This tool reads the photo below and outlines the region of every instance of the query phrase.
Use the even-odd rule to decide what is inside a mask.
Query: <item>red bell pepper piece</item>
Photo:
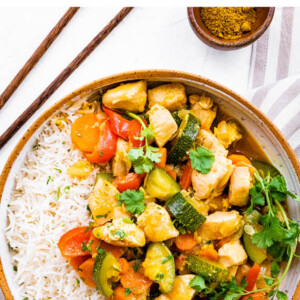
[[[117,144],[117,140],[118,138],[116,134],[111,130],[110,126],[110,122],[107,120],[100,125],[100,138],[98,143],[95,147],[94,151],[91,153],[87,153],[85,154],[88,161],[96,163],[104,163],[108,161],[115,155]]]
[[[109,117],[111,126],[111,130],[117,135],[127,140],[128,140],[129,135],[129,126],[131,122],[132,121],[127,120],[121,116],[121,115],[114,111],[110,109],[103,105],[103,109],[107,116]]]
[[[133,147],[139,147],[144,146],[145,142],[144,140],[140,141],[142,140],[135,139],[135,137],[139,137],[141,132],[142,126],[136,119],[128,121],[119,114],[103,105],[103,109],[107,116],[109,117],[111,126],[111,130],[117,135],[131,142]],[[145,124],[147,125],[147,123],[144,119]]]
[[[129,189],[130,190],[135,190],[139,188],[143,180],[144,176],[143,174],[129,173],[125,176],[117,176],[114,180],[113,182],[117,188],[120,193],[121,193]]]

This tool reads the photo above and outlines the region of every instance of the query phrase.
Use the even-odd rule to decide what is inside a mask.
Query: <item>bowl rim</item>
[[[268,8],[268,12],[267,16],[264,21],[258,29],[258,30],[254,32],[247,37],[241,40],[229,40],[221,39],[213,35],[208,33],[204,30],[201,27],[197,21],[195,15],[194,10],[201,7],[187,7],[187,11],[189,22],[194,32],[200,40],[204,42],[207,46],[213,47],[220,50],[234,50],[242,48],[251,44],[261,37],[263,33],[267,30],[271,23],[275,12],[275,7],[259,7],[262,8]]]
[[[54,104],[40,115],[23,135],[11,153],[3,169],[0,179],[0,205],[4,188],[12,166],[21,151],[29,139],[46,120],[65,103],[77,96],[87,95],[94,89],[110,84],[115,84],[126,81],[139,80],[143,79],[159,81],[159,78],[166,78],[179,80],[186,80],[198,84],[202,84],[218,90],[236,100],[256,115],[268,128],[279,142],[283,148],[292,164],[299,181],[300,181],[300,162],[286,139],[279,130],[268,117],[246,99],[230,89],[216,82],[201,76],[182,71],[158,69],[153,69],[147,70],[130,71],[108,76],[94,81],[83,86],[69,94]],[[0,287],[4,295],[6,300],[12,300],[14,299],[7,283],[0,257]]]

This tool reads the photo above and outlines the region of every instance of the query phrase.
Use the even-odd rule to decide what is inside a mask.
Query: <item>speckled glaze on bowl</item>
[[[221,106],[224,111],[233,116],[249,130],[261,146],[273,164],[277,167],[287,180],[288,188],[294,192],[300,195],[300,188],[299,184],[300,176],[300,165],[296,156],[283,136],[271,121],[248,101],[229,89],[217,83],[203,77],[179,71],[161,70],[146,70],[144,71],[138,71],[128,72],[107,77],[93,82],[73,92],[58,102],[45,112],[37,119],[20,140],[7,161],[0,179],[0,268],[0,285],[7,300],[18,299],[17,289],[14,285],[13,278],[13,267],[10,261],[8,248],[6,245],[4,234],[7,223],[7,214],[6,209],[10,194],[14,186],[14,176],[22,165],[27,151],[29,151],[47,119],[63,105],[70,101],[75,101],[82,98],[90,97],[95,94],[106,90],[122,82],[143,79],[147,79],[149,87],[168,82],[182,82],[186,87],[187,94],[205,92],[216,102]],[[300,278],[299,267],[300,269],[300,262],[295,259],[288,275],[280,288],[284,290],[288,293],[288,299],[300,300],[299,290],[293,297],[298,282]],[[300,206],[294,201],[289,201],[289,214],[292,219],[300,221]]]

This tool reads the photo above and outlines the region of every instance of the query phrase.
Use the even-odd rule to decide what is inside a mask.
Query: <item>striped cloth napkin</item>
[[[269,28],[261,38],[253,45],[248,89],[251,92],[246,96],[253,104],[264,112],[277,126],[285,136],[300,159],[300,36],[299,32],[300,24],[300,8],[287,7],[285,8],[276,8],[274,18]]]

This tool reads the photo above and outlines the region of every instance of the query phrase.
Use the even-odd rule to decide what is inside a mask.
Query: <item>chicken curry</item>
[[[76,119],[72,126],[71,137],[73,144],[85,154],[86,161],[77,162],[75,174],[70,171],[70,175],[80,177],[89,163],[107,165],[110,172],[97,174],[94,187],[88,199],[87,208],[92,219],[88,226],[74,228],[63,235],[58,244],[62,256],[66,258],[87,286],[98,289],[99,293],[109,299],[121,300],[146,299],[167,300],[216,299],[287,299],[285,294],[277,288],[286,274],[294,254],[299,231],[299,224],[288,219],[284,204],[287,196],[296,199],[300,198],[287,190],[285,180],[275,167],[271,165],[251,135],[233,118],[223,113],[221,108],[206,94],[192,94],[188,96],[182,83],[170,83],[147,89],[147,82],[142,80],[123,84],[108,90],[101,96],[101,112],[84,114]],[[280,274],[280,261],[287,261],[287,266]]]

